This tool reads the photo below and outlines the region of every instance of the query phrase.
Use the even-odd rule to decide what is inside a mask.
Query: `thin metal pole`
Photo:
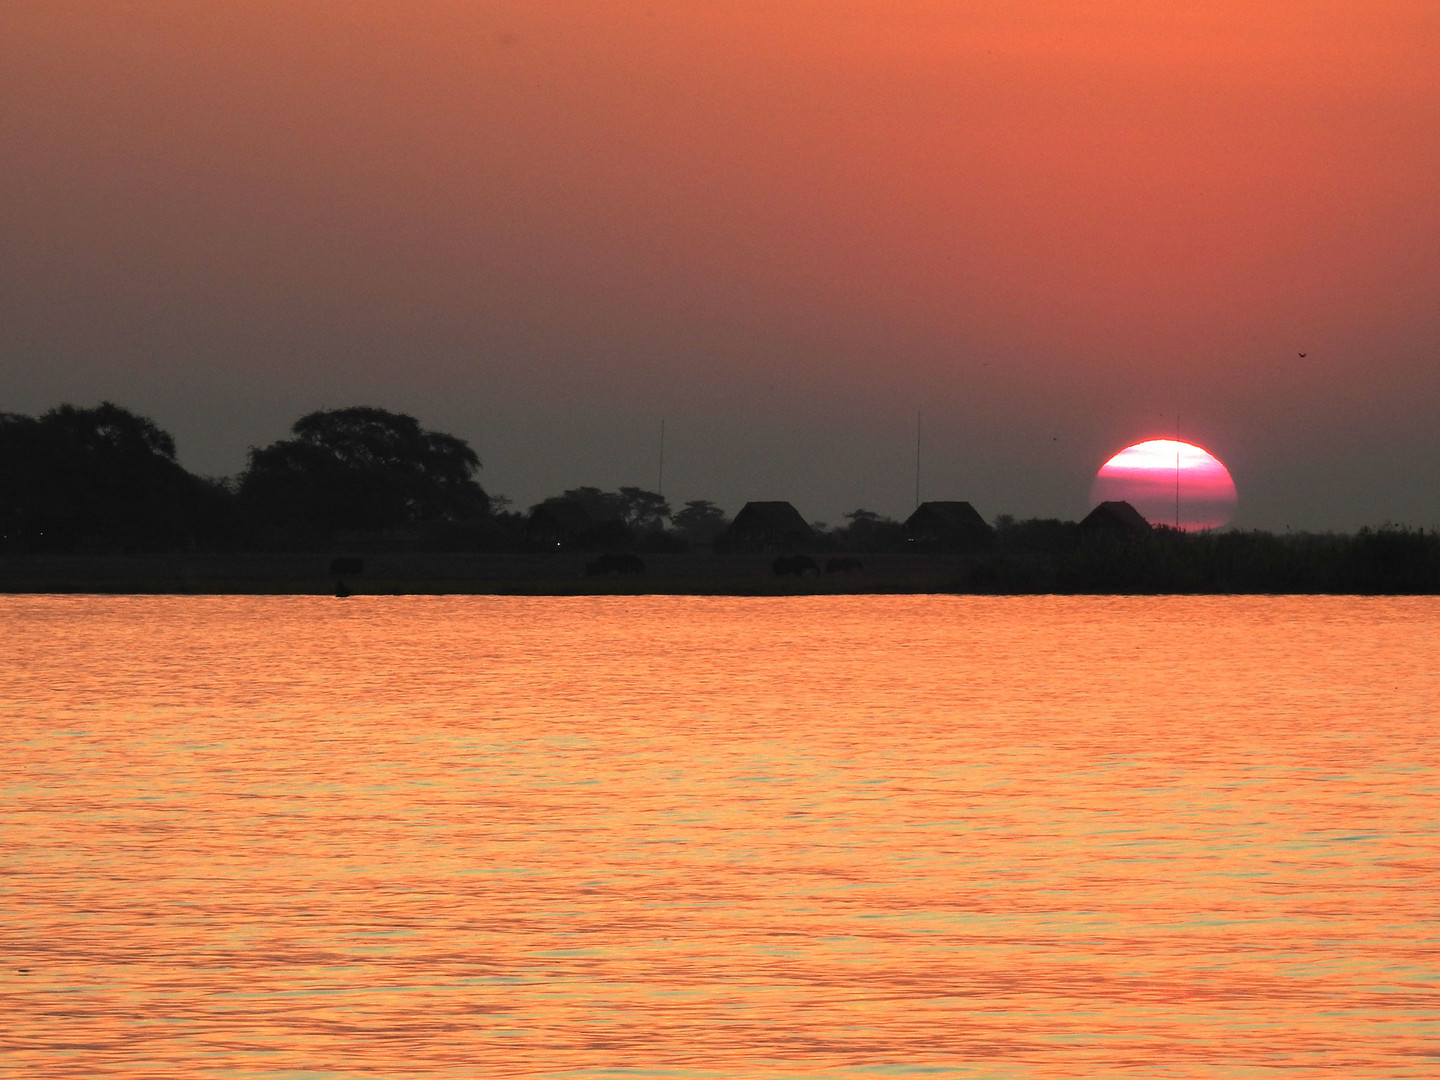
[[[1180,528],[1180,457],[1181,453],[1180,440],[1180,417],[1177,410],[1176,435],[1176,459],[1175,482],[1175,527],[1178,532]]]
[[[922,412],[917,409],[916,450],[915,493],[915,504],[917,508],[920,504],[921,480],[921,448]]]

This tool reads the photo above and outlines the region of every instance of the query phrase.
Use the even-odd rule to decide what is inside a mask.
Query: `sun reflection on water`
[[[1440,605],[1433,600],[838,597],[777,599],[271,598],[6,598],[0,712],[5,725],[0,875],[0,1058],[19,1075],[76,1076],[1008,1077],[1343,1075],[1354,1080],[1432,1076],[1440,1047],[1435,901],[1440,808],[1434,711],[1440,696]]]

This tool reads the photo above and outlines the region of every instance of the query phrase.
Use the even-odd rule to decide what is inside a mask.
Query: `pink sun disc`
[[[1229,524],[1238,496],[1230,473],[1220,461],[1201,447],[1174,440],[1160,439],[1133,444],[1113,456],[1098,471],[1091,492],[1091,505],[1113,500],[1129,502],[1150,524],[1175,526],[1187,530],[1217,528]]]

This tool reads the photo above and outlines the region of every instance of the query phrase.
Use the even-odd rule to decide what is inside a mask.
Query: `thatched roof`
[[[929,501],[921,504],[905,522],[906,533],[913,538],[923,534],[960,537],[971,536],[988,536],[993,530],[968,501]]]
[[[811,530],[801,514],[787,501],[753,501],[745,504],[731,524],[731,528],[775,530],[785,532],[795,531],[809,534]]]
[[[1127,501],[1108,501],[1098,504],[1078,525],[1082,531],[1097,531],[1120,532],[1136,535],[1143,535],[1151,532],[1151,524]]]
[[[746,503],[716,541],[719,547],[769,549],[810,543],[814,538],[813,531],[793,505],[785,501],[757,501]]]

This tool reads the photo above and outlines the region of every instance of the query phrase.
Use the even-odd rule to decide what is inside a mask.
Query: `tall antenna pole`
[[[664,461],[665,437],[665,420],[662,416],[660,423],[659,457],[657,481],[657,493],[663,497]]]
[[[1175,527],[1178,532],[1180,527],[1180,417],[1177,410],[1176,433],[1176,458],[1175,481]]]
[[[920,504],[921,478],[921,450],[922,412],[917,409],[916,444],[915,498],[915,504],[917,508]]]

